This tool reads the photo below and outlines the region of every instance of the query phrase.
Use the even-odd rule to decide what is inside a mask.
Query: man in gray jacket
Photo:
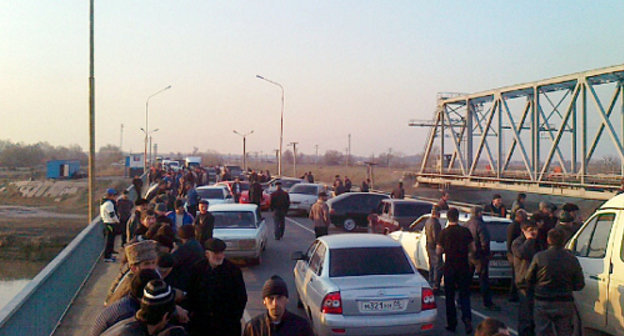
[[[440,232],[442,230],[441,225],[439,220],[440,216],[440,212],[438,206],[433,206],[431,213],[431,217],[425,222],[426,245],[429,263],[429,283],[433,286],[433,290],[437,292],[440,288],[442,273],[442,258],[437,254],[436,249],[437,240]]]
[[[534,292],[534,314],[536,329],[536,335],[540,336],[561,335],[573,335],[573,319],[575,312],[574,300],[572,292],[582,290],[585,285],[582,269],[578,260],[567,250],[563,248],[564,242],[563,233],[559,230],[551,229],[547,234],[548,249],[538,253],[534,256],[525,277],[529,290]]]
[[[519,306],[518,313],[518,336],[531,336],[535,335],[535,325],[533,317],[533,295],[528,290],[527,285],[524,279],[530,264],[535,254],[541,250],[540,246],[537,239],[538,228],[534,221],[524,221],[521,225],[521,235],[514,240],[511,245],[511,251],[513,263],[513,270],[515,274],[514,278],[518,289]]]
[[[468,228],[472,235],[475,245],[476,250],[471,259],[472,273],[476,272],[479,278],[480,290],[483,299],[483,303],[487,310],[497,311],[501,308],[493,303],[489,282],[489,270],[490,248],[490,235],[482,218],[483,208],[477,206],[472,208],[471,215],[471,219],[466,223],[465,227]]]

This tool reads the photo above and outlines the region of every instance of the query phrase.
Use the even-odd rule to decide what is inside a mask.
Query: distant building
[[[80,169],[80,162],[77,160],[52,160],[47,162],[47,167],[46,178],[51,179],[65,179],[74,177],[74,175],[78,173]]]

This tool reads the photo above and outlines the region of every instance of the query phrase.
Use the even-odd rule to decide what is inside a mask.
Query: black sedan
[[[368,216],[372,213],[376,212],[381,201],[390,197],[383,194],[363,192],[347,192],[331,199],[327,201],[330,211],[330,221],[337,227],[342,227],[346,231],[353,231],[357,226],[366,227],[368,224]]]

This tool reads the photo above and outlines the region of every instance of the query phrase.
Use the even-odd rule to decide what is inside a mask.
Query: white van
[[[624,195],[618,195],[603,204],[583,225],[567,244],[567,248],[571,250],[577,257],[583,269],[585,285],[584,290],[574,293],[576,306],[579,314],[584,335],[613,335],[624,336],[624,224]]]

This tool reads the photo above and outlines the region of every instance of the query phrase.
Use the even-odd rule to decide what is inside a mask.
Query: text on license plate
[[[493,267],[509,267],[510,265],[508,261],[507,260],[499,259],[493,259],[495,260],[490,260],[489,264]]]
[[[386,300],[380,301],[382,300],[370,301],[363,301],[359,302],[359,307],[360,311],[365,312],[381,312],[400,311],[404,311],[406,308],[408,300],[394,299],[396,300]]]

